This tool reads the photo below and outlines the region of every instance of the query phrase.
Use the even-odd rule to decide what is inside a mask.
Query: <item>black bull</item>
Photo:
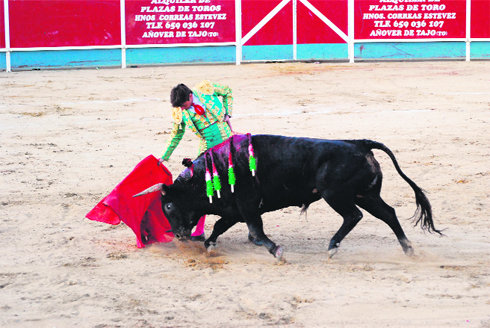
[[[329,243],[329,257],[335,254],[340,243],[362,218],[361,208],[388,224],[395,234],[406,255],[413,255],[413,249],[400,224],[393,208],[386,204],[380,196],[382,181],[382,171],[371,150],[376,149],[384,151],[391,159],[399,175],[410,185],[414,192],[417,209],[414,215],[415,225],[419,224],[424,229],[440,233],[434,226],[431,205],[422,190],[402,172],[393,153],[383,144],[369,140],[328,140],[267,135],[236,135],[223,143],[202,154],[192,162],[192,166],[183,171],[171,186],[161,184],[150,188],[146,192],[161,190],[162,196],[162,207],[176,237],[180,239],[188,238],[192,229],[202,215],[213,214],[221,217],[215,223],[212,233],[204,243],[206,248],[215,245],[217,237],[238,222],[245,222],[252,237],[261,242],[275,257],[282,257],[282,248],[269,239],[264,232],[261,214],[290,206],[298,206],[306,209],[312,203],[322,198],[344,219],[342,224]],[[219,174],[222,186],[220,199],[215,193],[211,203],[206,194],[205,164],[210,171],[213,160]],[[236,180],[233,194],[228,183],[228,156],[232,158]],[[258,169],[253,177],[249,166],[249,143],[251,139]]]

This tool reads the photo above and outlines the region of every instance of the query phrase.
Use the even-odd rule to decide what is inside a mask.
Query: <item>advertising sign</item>
[[[108,45],[116,45],[121,43],[120,22],[120,0],[72,0],[68,1],[58,0],[41,1],[37,0],[17,0],[9,2],[10,39],[12,48],[36,47],[79,46]]]
[[[434,39],[457,38],[464,38],[466,33],[466,0],[358,0],[355,4],[355,39]]]
[[[128,45],[149,44],[170,44],[235,42],[235,0],[132,0],[126,2],[126,32]]]

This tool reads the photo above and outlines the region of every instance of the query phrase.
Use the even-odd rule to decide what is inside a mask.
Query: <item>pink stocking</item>
[[[203,234],[204,233],[205,217],[207,216],[203,215],[199,220],[196,226],[195,230],[192,234],[192,236],[199,236]]]

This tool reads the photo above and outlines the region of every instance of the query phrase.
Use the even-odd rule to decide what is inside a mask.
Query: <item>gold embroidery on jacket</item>
[[[182,121],[182,109],[179,107],[174,107],[172,110],[172,117],[175,124],[180,124]]]
[[[209,80],[204,80],[199,83],[199,84],[195,86],[195,89],[201,93],[208,95],[212,95],[214,93],[213,86]]]

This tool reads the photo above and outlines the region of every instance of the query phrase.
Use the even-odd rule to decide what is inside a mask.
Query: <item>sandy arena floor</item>
[[[294,327],[490,327],[490,131],[490,62],[414,62],[319,64],[300,63],[165,67],[0,73],[0,248],[0,327],[241,327],[281,326]],[[113,226],[84,219],[85,214],[148,154],[161,155],[171,125],[169,90],[180,81],[192,85],[203,79],[229,84],[234,90],[235,107],[232,122],[236,131],[338,139],[370,138],[384,143],[394,151],[404,172],[426,191],[434,210],[436,228],[445,229],[446,238],[426,233],[407,220],[416,208],[412,191],[396,172],[386,153],[374,151],[384,173],[383,198],[396,209],[401,223],[417,254],[412,258],[406,257],[388,226],[368,214],[346,238],[334,259],[327,260],[327,244],[341,223],[341,218],[322,201],[312,204],[305,219],[295,207],[264,215],[265,232],[276,242],[284,246],[286,263],[278,264],[266,249],[248,244],[246,225],[238,224],[220,238],[215,256],[209,258],[199,244],[173,242],[137,249],[133,233],[126,225]],[[182,169],[181,158],[196,155],[198,140],[189,130],[167,165],[175,177]],[[205,232],[210,233],[216,217],[209,216]]]

